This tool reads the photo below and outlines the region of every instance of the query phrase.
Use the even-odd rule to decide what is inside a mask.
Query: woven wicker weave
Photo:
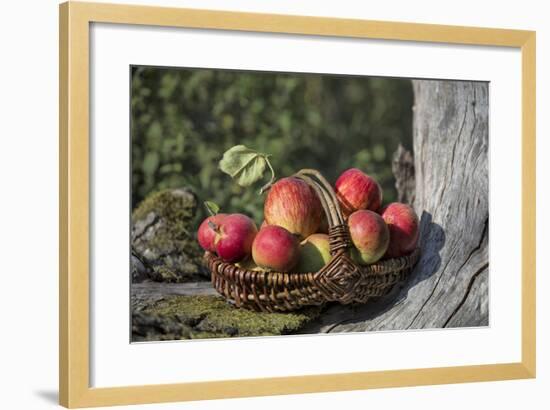
[[[318,171],[305,169],[298,172],[295,176],[303,180],[314,189],[318,196],[328,219],[330,248],[332,257],[328,264],[316,273],[287,273],[256,271],[243,269],[233,264],[224,262],[213,253],[205,253],[206,263],[211,272],[212,284],[219,293],[239,307],[268,312],[292,311],[308,305],[319,305],[331,301],[335,301],[345,304],[355,302],[364,303],[372,297],[386,295],[395,284],[404,280],[418,261],[420,253],[419,249],[404,257],[382,260],[370,265],[361,266],[352,261],[348,253],[352,246],[347,227],[334,192],[329,184]]]

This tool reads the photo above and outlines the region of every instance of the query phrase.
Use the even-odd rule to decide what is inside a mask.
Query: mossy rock
[[[218,296],[168,296],[152,301],[149,305],[140,307],[139,311],[134,310],[133,319],[133,341],[216,338],[229,337],[270,336],[276,335],[292,334],[320,315],[321,308],[313,307],[290,313],[265,313],[236,308]]]
[[[147,197],[132,213],[132,231],[131,235],[133,259],[132,270],[133,278],[138,280],[144,277],[143,269],[149,278],[156,281],[171,282],[184,282],[208,279],[209,275],[202,263],[202,253],[195,238],[193,221],[197,211],[198,202],[194,193],[188,188],[175,189],[159,191]],[[135,260],[139,260],[142,264],[137,264]]]

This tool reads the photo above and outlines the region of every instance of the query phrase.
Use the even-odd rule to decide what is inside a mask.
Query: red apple
[[[216,214],[208,217],[203,221],[199,227],[197,234],[197,238],[200,245],[205,251],[211,252],[215,252],[215,243],[216,231],[223,220],[227,215],[225,214]]]
[[[219,228],[215,240],[215,250],[219,257],[226,262],[236,262],[244,259],[250,255],[253,241],[257,233],[257,229],[253,220],[247,216],[242,214],[231,214],[224,217],[219,224]]]
[[[343,213],[346,218],[355,211],[364,209],[374,211],[378,211],[382,202],[382,190],[379,184],[371,177],[356,168],[352,168],[347,170],[338,177],[335,186],[335,191]]]
[[[382,210],[381,215],[389,229],[390,237],[390,241],[386,256],[391,257],[397,257],[406,255],[410,253],[416,248],[419,235],[419,219],[412,207],[408,205],[400,203],[391,203]]]
[[[279,180],[271,187],[267,196],[264,206],[264,216],[268,225],[278,225],[299,236],[305,238],[316,232],[321,222],[322,210],[321,204],[314,190],[305,182],[295,177],[287,177]]]
[[[304,273],[317,272],[330,261],[331,257],[330,251],[329,236],[321,233],[317,233],[311,235],[300,243],[300,259],[296,271]]]
[[[255,263],[259,266],[266,269],[281,272],[288,272],[295,266],[298,261],[299,255],[299,244],[298,239],[285,228],[275,225],[268,225],[261,229],[256,236],[252,246],[252,256]]]
[[[380,215],[372,211],[366,210],[360,210],[351,214],[348,219],[348,225],[351,238],[357,252],[352,252],[352,257],[360,264],[371,264],[379,260],[385,253],[388,247],[390,237],[388,227]]]

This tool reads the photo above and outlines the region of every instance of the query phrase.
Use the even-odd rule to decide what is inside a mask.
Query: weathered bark
[[[413,80],[415,99],[413,132],[414,144],[414,173],[415,177],[414,206],[421,218],[420,244],[422,255],[408,282],[387,297],[362,306],[331,306],[321,319],[307,327],[307,332],[342,332],[418,328],[432,328],[488,325],[488,109],[488,87],[486,83],[473,82]],[[405,200],[410,197],[412,190],[401,187]]]
[[[168,296],[172,295],[187,296],[210,295],[217,295],[217,293],[210,282],[204,281],[199,282],[179,283],[148,282],[144,283],[134,283],[131,287],[131,292],[133,297],[142,298],[148,298]]]
[[[400,143],[393,156],[392,163],[392,171],[396,180],[397,201],[402,203],[413,204],[415,197],[415,184],[414,161],[412,153],[404,148]]]

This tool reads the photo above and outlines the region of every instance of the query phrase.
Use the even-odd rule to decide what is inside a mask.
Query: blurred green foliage
[[[316,168],[333,183],[343,170],[353,167],[360,168],[379,181],[384,191],[384,203],[390,202],[396,198],[390,158],[400,142],[411,149],[412,135],[412,88],[410,80],[370,77],[233,71],[205,69],[177,69],[138,66],[131,69],[132,203],[133,208],[149,193],[165,188],[189,186],[198,194],[200,202],[210,200],[220,205],[223,212],[242,212],[254,217],[261,224],[264,198],[257,194],[261,184],[251,188],[241,188],[217,168],[224,151],[235,145],[242,144],[269,155],[278,177],[288,176],[302,168]],[[207,212],[201,207],[197,220],[203,219]]]

